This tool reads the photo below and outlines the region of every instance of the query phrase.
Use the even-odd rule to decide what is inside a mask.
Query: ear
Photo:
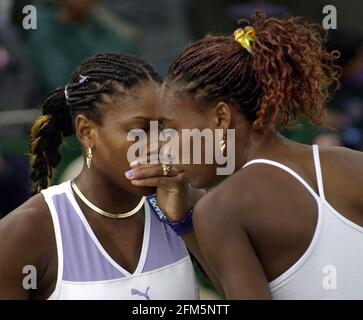
[[[86,117],[86,116],[81,114],[76,117],[75,121],[76,131],[76,135],[78,139],[83,146],[85,148],[89,148],[87,147],[93,148],[95,144],[96,134],[96,126],[94,122]]]
[[[215,128],[220,129],[227,129],[230,127],[231,123],[231,117],[232,117],[231,113],[231,109],[230,105],[225,102],[221,101],[215,105],[214,112],[214,122]]]

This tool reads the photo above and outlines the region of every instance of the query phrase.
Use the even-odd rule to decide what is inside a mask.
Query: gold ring
[[[164,176],[168,176],[169,173],[171,168],[171,164],[162,164],[162,171],[163,169],[162,174]]]

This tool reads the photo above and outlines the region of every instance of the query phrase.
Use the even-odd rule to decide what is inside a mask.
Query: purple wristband
[[[171,227],[178,236],[184,235],[184,234],[189,232],[193,230],[193,222],[192,218],[193,214],[193,207],[191,207],[188,211],[186,217],[185,216],[182,220],[175,222],[171,222],[167,220],[165,223]]]

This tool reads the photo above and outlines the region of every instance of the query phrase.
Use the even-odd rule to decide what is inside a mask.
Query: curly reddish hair
[[[181,85],[180,92],[194,94],[198,98],[203,98],[205,102],[224,99],[238,105],[240,110],[251,123],[254,129],[268,129],[285,126],[300,115],[304,115],[314,124],[321,124],[327,102],[338,87],[341,70],[336,64],[340,53],[336,51],[328,52],[325,48],[326,34],[319,25],[309,23],[304,17],[272,18],[267,18],[263,12],[256,12],[250,20],[245,19],[238,22],[241,27],[252,25],[257,33],[251,54],[236,41],[233,36],[222,36],[208,35],[203,39],[189,45],[185,49],[171,66],[165,81],[167,83],[175,82]]]

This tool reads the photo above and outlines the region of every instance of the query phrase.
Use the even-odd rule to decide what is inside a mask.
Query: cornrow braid
[[[63,138],[74,134],[74,120],[77,115],[82,113],[97,123],[101,123],[102,115],[96,103],[101,102],[103,94],[113,95],[120,86],[126,91],[144,81],[149,81],[161,83],[161,78],[153,69],[151,65],[134,56],[122,53],[101,53],[90,58],[84,62],[80,66],[72,75],[68,85],[59,87],[48,95],[42,105],[42,114],[35,122],[32,127],[29,147],[32,155],[31,166],[31,178],[34,183],[33,194],[37,193],[49,186],[53,176],[53,170],[61,162],[61,156],[58,150],[63,141]]]
[[[256,37],[250,54],[239,42],[235,41],[234,36],[218,36],[208,35],[203,39],[189,45],[174,62],[170,67],[165,82],[166,87],[173,83],[178,83],[178,92],[182,93],[193,94],[198,98],[208,101],[219,99],[225,99],[238,105],[239,109],[251,123],[254,129],[263,130],[287,125],[292,120],[301,115],[305,115],[313,124],[320,124],[325,106],[333,91],[339,87],[340,68],[335,63],[339,56],[337,51],[327,52],[324,47],[325,40],[320,26],[308,23],[303,17],[275,18],[267,18],[262,12],[256,12],[250,20],[245,19],[238,21],[241,27],[251,26],[255,29]]]

